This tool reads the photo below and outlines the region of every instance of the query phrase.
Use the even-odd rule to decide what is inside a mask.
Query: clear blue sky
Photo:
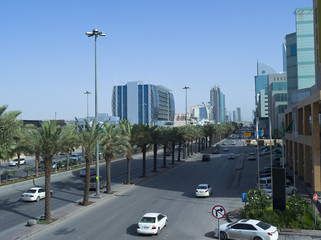
[[[86,95],[82,92],[89,89],[92,93],[89,97],[89,115],[94,116],[94,38],[88,38],[84,33],[95,28],[105,33],[107,37],[99,37],[97,41],[98,57],[98,112],[111,114],[111,95],[113,85],[132,81],[142,81],[167,87],[173,91],[177,113],[185,113],[185,91],[181,88],[188,85],[188,106],[209,102],[211,87],[218,84],[225,95],[227,112],[241,108],[243,120],[251,120],[251,113],[254,108],[254,81],[257,60],[270,65],[277,71],[282,71],[282,45],[285,35],[295,31],[295,22],[294,9],[300,7],[312,7],[312,0],[271,0],[267,1],[253,0],[240,1],[236,0],[225,1],[213,0],[116,0],[89,1],[77,0],[28,0],[1,0],[0,5],[1,39],[0,52],[1,86],[0,105],[9,104],[9,110],[22,110],[21,119],[54,119],[56,111],[58,119],[72,120],[76,117],[86,117]]]

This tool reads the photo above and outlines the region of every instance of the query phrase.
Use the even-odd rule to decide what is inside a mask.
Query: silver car
[[[258,220],[250,219],[242,219],[237,222],[233,223],[226,223],[220,225],[220,233],[218,231],[218,226],[214,233],[217,238],[219,233],[220,235],[220,239],[223,240],[231,239],[244,240],[278,240],[278,233],[277,228],[266,223]]]
[[[17,166],[18,164],[18,159],[13,159],[15,160],[10,161],[9,166]],[[26,164],[26,160],[24,158],[20,158],[20,165],[22,165]]]

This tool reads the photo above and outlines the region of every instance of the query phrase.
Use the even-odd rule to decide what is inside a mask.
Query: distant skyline
[[[197,105],[210,101],[210,89],[217,84],[225,95],[226,111],[232,113],[240,106],[243,120],[251,120],[252,111],[255,107],[254,79],[257,61],[268,64],[280,73],[283,69],[282,45],[286,34],[295,32],[295,8],[312,7],[312,0],[270,1],[245,0],[220,1],[206,0],[200,1],[184,0],[136,0],[104,1],[64,0],[46,1],[34,0],[28,1],[18,0],[14,1],[4,0],[0,2],[0,18],[3,28],[1,34],[1,84],[0,105],[9,104],[9,110],[22,110],[21,119],[32,120],[61,119],[72,120],[76,117],[85,117],[87,113],[87,96],[83,91],[90,91],[89,100],[89,115],[94,116],[94,38],[88,38],[85,33],[96,28],[107,35],[97,39],[98,112],[111,115],[112,86],[133,81],[140,81],[170,88],[175,96],[175,113],[185,113],[185,90],[181,89],[188,85],[188,112],[191,105]]]

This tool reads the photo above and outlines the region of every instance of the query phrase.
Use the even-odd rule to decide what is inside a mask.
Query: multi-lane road
[[[256,177],[257,161],[251,161],[245,160],[241,171],[235,168],[239,163],[244,153],[255,151],[253,147],[243,147],[241,140],[237,140],[237,145],[229,145],[229,140],[227,140],[229,151],[223,153],[222,148],[220,154],[211,154],[211,162],[202,162],[200,154],[196,155],[179,165],[129,188],[104,200],[94,206],[88,207],[88,211],[84,211],[63,221],[58,221],[45,230],[32,235],[29,239],[44,239],[48,240],[71,239],[138,239],[143,238],[136,233],[137,222],[145,212],[160,212],[166,214],[169,220],[167,227],[162,230],[158,236],[153,237],[153,239],[213,239],[213,232],[218,222],[212,215],[212,208],[216,205],[221,205],[228,211],[241,207],[241,193],[256,187]],[[24,189],[16,188],[6,195],[1,190],[0,197],[1,202],[0,215],[1,220],[0,233],[13,226],[32,218],[38,217],[44,212],[44,201],[29,203],[25,203],[20,200],[20,194]],[[53,210],[70,203],[75,203],[82,198],[83,190],[83,183],[77,172],[66,174],[52,180],[52,184],[55,194],[52,200],[52,206]],[[112,162],[112,180],[113,184],[124,182],[126,171],[126,160]],[[210,183],[213,187],[213,195],[208,198],[195,198],[195,187],[201,183]],[[141,160],[136,158],[133,162],[133,178],[141,175]],[[152,155],[149,155],[147,160],[149,172],[152,170]],[[236,159],[227,159],[228,152],[236,153]],[[268,164],[269,158],[261,158],[260,165]],[[162,161],[160,156],[159,159],[160,166]],[[211,152],[210,148],[204,151]]]

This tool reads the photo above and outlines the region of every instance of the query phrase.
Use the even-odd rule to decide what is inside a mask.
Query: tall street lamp
[[[89,118],[89,103],[88,105],[89,101],[88,96],[90,94],[92,93],[89,91],[84,91],[84,95],[85,93],[87,96],[87,121]]]
[[[98,123],[98,114],[97,93],[97,49],[96,44],[98,36],[104,36],[106,35],[102,32],[100,32],[96,29],[92,29],[94,30],[91,32],[86,32],[86,35],[89,37],[95,36],[95,118],[97,125]],[[98,197],[100,194],[99,174],[99,151],[98,142],[96,142],[96,196]]]
[[[187,125],[187,90],[190,89],[190,87],[186,86],[182,89],[185,89],[186,91],[185,107],[186,121],[186,127]]]

